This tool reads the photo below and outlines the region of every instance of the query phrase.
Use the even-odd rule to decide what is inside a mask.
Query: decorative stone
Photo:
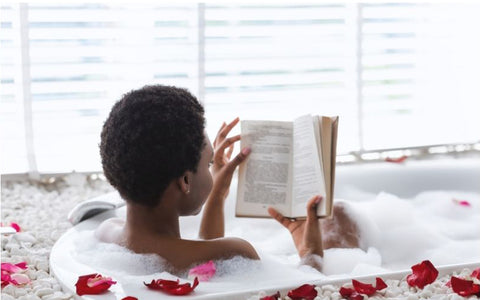
[[[36,296],[43,298],[43,296],[48,295],[50,295],[54,293],[53,289],[49,288],[44,288],[37,290],[35,293]]]

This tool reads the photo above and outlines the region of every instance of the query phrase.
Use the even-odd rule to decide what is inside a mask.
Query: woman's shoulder
[[[94,233],[95,237],[102,242],[109,243],[121,244],[121,234],[123,230],[125,223],[124,219],[116,218],[111,218],[102,222],[96,229]]]
[[[199,240],[187,241],[185,242],[191,244],[193,248],[197,249],[201,255],[203,255],[208,259],[218,259],[227,258],[239,255],[247,258],[256,259],[260,259],[256,251],[252,245],[247,241],[240,238],[229,237],[220,238],[207,240]]]
[[[174,246],[169,249],[171,253],[163,256],[175,266],[180,269],[211,260],[217,260],[230,258],[236,256],[240,256],[252,259],[259,259],[259,257],[253,246],[245,240],[238,238],[216,238],[218,239],[204,240],[190,240],[182,239],[176,242]],[[174,253],[176,255],[168,255]]]

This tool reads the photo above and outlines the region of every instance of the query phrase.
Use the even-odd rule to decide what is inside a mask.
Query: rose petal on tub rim
[[[377,290],[372,284],[369,284],[363,283],[354,279],[352,279],[352,284],[355,291],[361,294],[366,294],[364,295],[370,296],[374,294]]]
[[[153,280],[148,284],[144,282],[144,285],[151,289],[156,290],[162,291],[172,295],[185,295],[189,294],[198,286],[199,282],[197,276],[194,280],[193,285],[189,283],[180,284],[179,278],[175,281],[171,280],[167,280],[161,279]]]
[[[299,287],[295,289],[289,291],[287,295],[289,297],[293,300],[298,300],[302,299],[312,300],[316,297],[318,293],[316,289],[315,290],[315,285],[309,284],[304,284]]]
[[[412,271],[412,274],[408,275],[406,279],[408,284],[411,286],[415,286],[422,289],[427,285],[434,282],[438,276],[438,270],[434,266],[429,260],[425,260],[411,267]]]
[[[376,277],[376,284],[375,289],[376,287],[377,291],[387,288],[388,286],[382,278],[378,277]]]
[[[100,274],[94,273],[93,274],[83,275],[79,277],[75,285],[76,289],[76,293],[80,296],[88,294],[93,295],[100,294],[108,290],[112,284],[116,284],[116,282],[112,280],[108,277],[104,277]],[[88,284],[90,279],[90,285]]]

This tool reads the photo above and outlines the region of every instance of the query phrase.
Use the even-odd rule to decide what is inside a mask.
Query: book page
[[[291,198],[291,167],[293,126],[291,122],[261,121],[241,121],[241,148],[248,146],[252,149],[251,153],[247,161],[240,165],[239,172],[236,211],[236,216],[247,216],[268,217],[267,207],[273,206],[284,215],[289,215],[290,202]]]
[[[306,214],[306,203],[315,195],[322,195],[325,199],[326,191],[324,177],[316,139],[315,134],[314,118],[310,115],[306,115],[298,118],[294,121],[293,152],[293,176],[292,185],[293,189],[292,198],[292,217],[304,217]],[[322,201],[319,206],[317,212],[318,215],[325,215],[325,201]]]

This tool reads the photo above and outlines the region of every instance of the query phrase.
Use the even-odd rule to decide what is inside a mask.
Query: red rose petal
[[[361,294],[365,294],[368,296],[369,296],[373,295],[376,291],[377,289],[371,284],[366,284],[353,279],[352,282],[355,291]]]
[[[312,300],[317,296],[317,292],[315,289],[315,285],[305,284],[296,289],[289,291],[287,295],[293,300],[301,300],[305,299],[308,300]]]
[[[138,298],[132,296],[128,296],[121,299],[122,300],[138,300]]]
[[[472,270],[471,276],[472,278],[476,278],[480,280],[480,268],[475,269],[473,272]]]
[[[381,278],[377,277],[376,280],[376,287],[374,287],[378,290],[381,290],[388,287],[387,286],[387,285]]]
[[[339,291],[339,292],[341,295],[343,297],[350,300],[363,300],[364,297],[352,288],[341,287]]]
[[[445,286],[449,287],[450,289],[451,287],[451,280],[447,281],[449,282],[446,282]]]
[[[76,289],[76,293],[80,296],[87,294],[100,294],[104,292],[109,289],[111,285],[116,284],[116,282],[107,277],[103,277],[102,275],[98,274],[90,274],[88,275],[84,275],[79,277],[76,284],[75,283]]]
[[[260,298],[260,300],[279,300],[281,296],[279,291],[275,292],[277,293],[271,295]]]
[[[196,276],[192,286],[190,283],[180,284],[178,278],[176,281],[159,279],[157,280],[152,280],[150,284],[144,283],[148,288],[165,292],[172,295],[186,295],[192,292],[196,287],[199,283],[198,279]]]
[[[344,286],[342,286],[339,291],[339,293],[340,293],[342,297],[348,297],[354,292],[356,291],[352,288],[342,287]]]
[[[438,275],[438,271],[428,259],[424,261],[411,267],[413,273],[407,276],[407,283],[411,286],[415,286],[423,289],[426,285],[431,283],[435,281]]]
[[[478,293],[480,293],[480,285],[476,284],[474,284],[472,280],[467,280],[452,276],[451,279],[451,287],[454,292],[461,296],[467,297],[468,296],[474,295]]]
[[[401,163],[405,161],[408,157],[409,156],[404,155],[403,156],[396,158],[392,158],[388,157],[384,160],[387,162],[397,163]]]

